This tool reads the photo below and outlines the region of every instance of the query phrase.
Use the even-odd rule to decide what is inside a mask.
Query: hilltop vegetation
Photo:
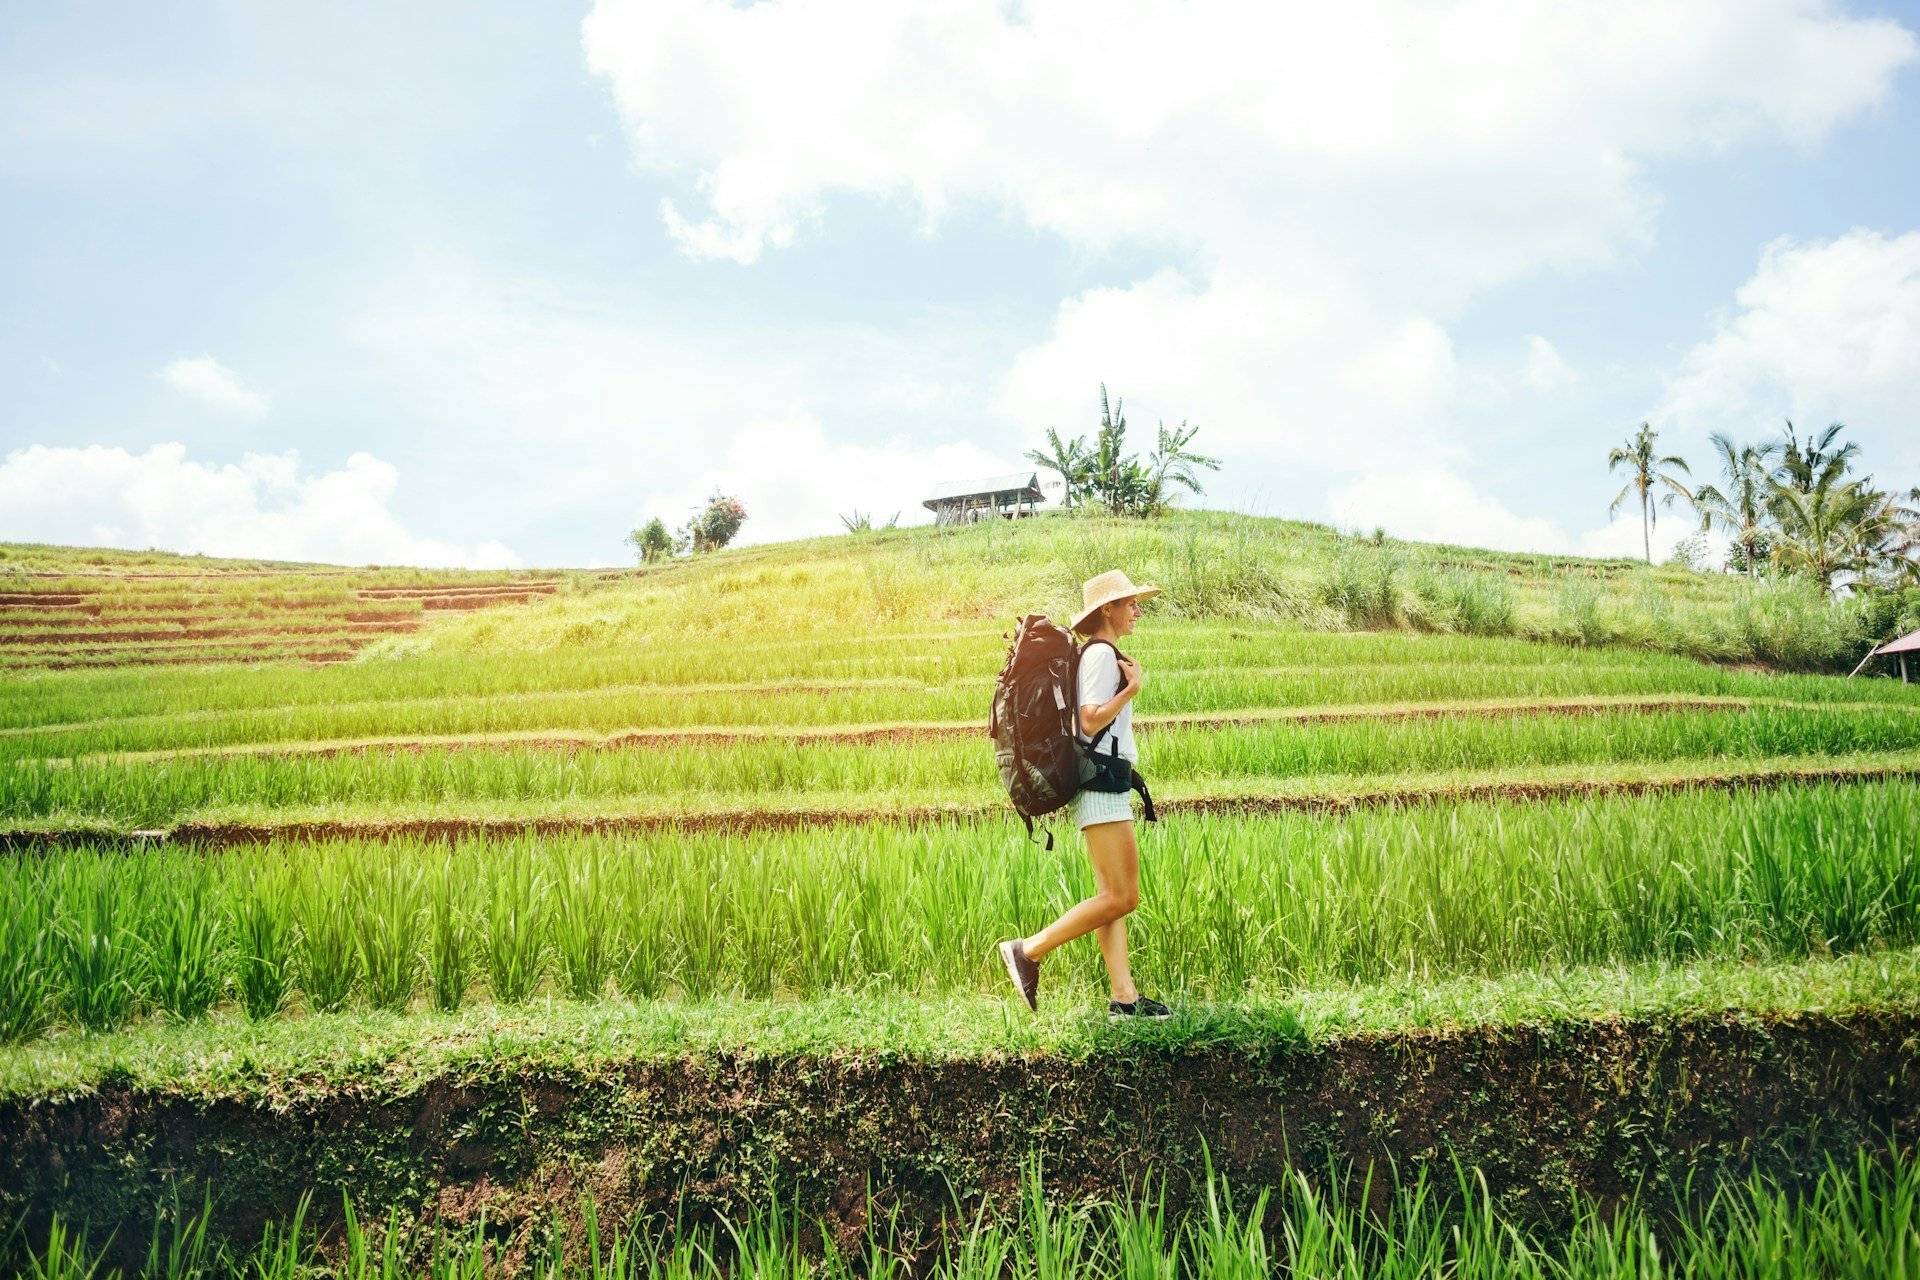
[[[1078,608],[1080,582],[1116,565],[1165,590],[1148,608],[1161,617],[1258,622],[1317,631],[1394,629],[1522,638],[1584,647],[1619,645],[1712,660],[1811,671],[1844,671],[1897,627],[1920,625],[1920,595],[1881,594],[1867,599],[1830,601],[1809,581],[1752,578],[1623,560],[1510,553],[1344,535],[1322,525],[1213,511],[1179,512],[1147,522],[1076,510],[1027,520],[885,530],[728,550],[586,581],[522,611],[469,619],[380,644],[372,653],[549,651],[710,637],[716,646],[750,636],[1002,622],[1036,609],[1064,617]]]

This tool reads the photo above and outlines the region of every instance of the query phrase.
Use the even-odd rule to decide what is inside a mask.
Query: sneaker
[[[1110,1000],[1108,1014],[1109,1021],[1119,1021],[1130,1018],[1161,1020],[1172,1017],[1172,1012],[1169,1007],[1151,998],[1140,996],[1134,1002],[1126,1003]]]
[[[1037,992],[1039,973],[1039,963],[1027,957],[1019,939],[1000,941],[998,948],[1009,977],[1016,991],[1027,1004],[1030,1010],[1037,1009]]]

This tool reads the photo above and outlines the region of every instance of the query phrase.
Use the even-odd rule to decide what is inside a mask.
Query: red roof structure
[[[1873,656],[1891,655],[1905,653],[1920,653],[1920,629],[1879,647],[1873,651]]]

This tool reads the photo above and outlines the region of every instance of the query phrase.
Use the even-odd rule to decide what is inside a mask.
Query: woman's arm
[[[1139,665],[1131,660],[1121,659],[1121,666],[1124,682],[1118,693],[1106,702],[1097,704],[1085,703],[1078,708],[1078,716],[1082,733],[1090,737],[1112,723],[1124,707],[1139,691],[1142,679]]]

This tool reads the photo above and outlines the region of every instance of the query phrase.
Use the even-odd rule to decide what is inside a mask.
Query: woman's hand
[[[1121,657],[1119,663],[1124,680],[1123,692],[1137,693],[1144,683],[1144,671],[1138,662],[1129,658]]]

